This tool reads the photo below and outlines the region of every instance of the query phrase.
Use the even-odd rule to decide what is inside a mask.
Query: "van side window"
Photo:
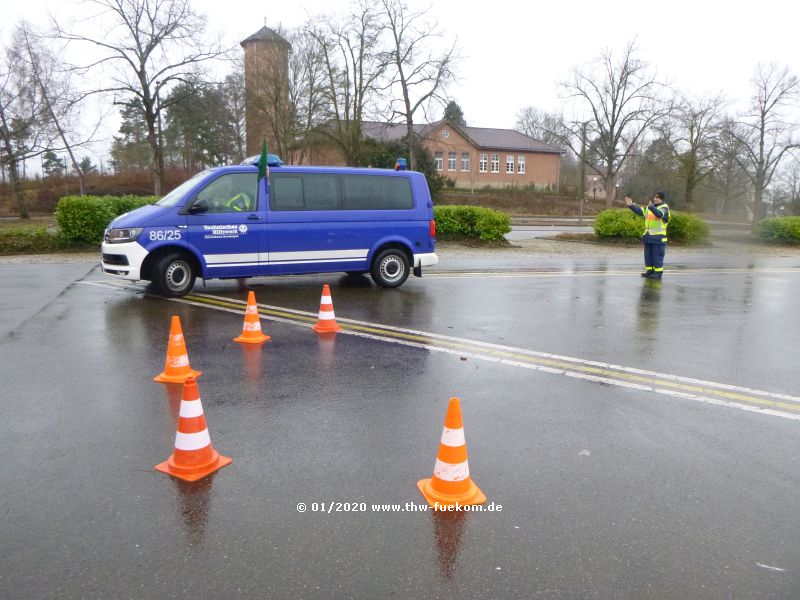
[[[335,175],[307,174],[303,176],[305,208],[308,210],[334,210],[339,209],[339,200],[338,177]]]
[[[216,178],[197,193],[195,203],[203,201],[207,204],[209,213],[250,212],[257,210],[257,173],[230,173]]]
[[[270,178],[270,207],[274,210],[303,210],[304,206],[303,197],[303,181],[301,176],[295,176],[275,175]]]
[[[342,175],[343,199],[343,208],[347,210],[402,210],[413,209],[414,205],[410,181],[407,177],[362,175]]]
[[[334,174],[275,174],[271,176],[270,191],[270,206],[272,210],[338,210],[340,206],[338,182],[338,176]]]

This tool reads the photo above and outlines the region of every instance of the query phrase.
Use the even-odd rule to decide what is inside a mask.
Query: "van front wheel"
[[[192,263],[183,253],[171,253],[159,259],[155,266],[152,282],[161,294],[166,297],[178,297],[183,296],[190,292],[194,284],[196,276]]]
[[[374,260],[372,264],[371,273],[373,279],[379,286],[390,288],[398,287],[404,283],[408,277],[410,272],[409,261],[405,253],[399,249],[389,248],[379,253]]]

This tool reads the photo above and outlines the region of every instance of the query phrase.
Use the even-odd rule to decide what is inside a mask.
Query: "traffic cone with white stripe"
[[[432,478],[420,480],[417,485],[429,505],[435,509],[446,509],[451,506],[464,505],[477,505],[486,503],[486,497],[470,478],[464,432],[459,398],[450,398],[439,449]]]
[[[158,375],[154,377],[154,381],[162,383],[184,383],[188,377],[200,377],[201,371],[192,370],[190,366],[183,334],[179,317],[174,315],[171,322],[170,333],[164,370]]]
[[[330,290],[328,284],[324,284],[321,297],[318,321],[312,328],[319,333],[334,333],[341,330],[335,319],[335,317]]]
[[[270,336],[263,334],[261,326],[261,322],[256,301],[254,292],[249,290],[247,305],[245,313],[242,333],[239,337],[233,338],[235,342],[254,344],[259,344],[271,340]]]
[[[154,466],[157,470],[186,481],[196,481],[231,463],[233,459],[221,455],[214,449],[211,443],[195,378],[190,376],[184,384],[173,454],[166,461]]]

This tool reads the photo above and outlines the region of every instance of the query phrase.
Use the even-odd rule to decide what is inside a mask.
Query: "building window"
[[[448,155],[448,171],[456,171],[457,153],[455,152],[449,152]]]
[[[443,152],[439,151],[435,151],[435,168],[438,172],[443,170]]]
[[[526,157],[522,155],[521,155],[517,157],[518,163],[518,168],[517,172],[520,174],[525,174],[526,161]]]
[[[492,154],[491,157],[491,172],[494,173],[499,173],[499,165],[500,163],[499,158],[499,154]]]
[[[488,163],[488,155],[486,154],[480,154],[479,167],[479,172],[484,173],[488,172],[487,171]]]
[[[461,171],[466,171],[466,172],[470,171],[470,154],[467,152],[463,152],[461,155]]]
[[[449,130],[447,129],[443,129],[441,133],[442,137],[446,139],[449,138]]]
[[[506,160],[506,173],[509,174],[513,174],[514,172],[514,156],[512,155],[507,155]]]

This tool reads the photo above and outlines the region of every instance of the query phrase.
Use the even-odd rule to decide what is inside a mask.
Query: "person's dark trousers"
[[[663,267],[666,249],[666,243],[644,243],[644,257],[647,277],[656,278],[661,279],[664,269]]]

